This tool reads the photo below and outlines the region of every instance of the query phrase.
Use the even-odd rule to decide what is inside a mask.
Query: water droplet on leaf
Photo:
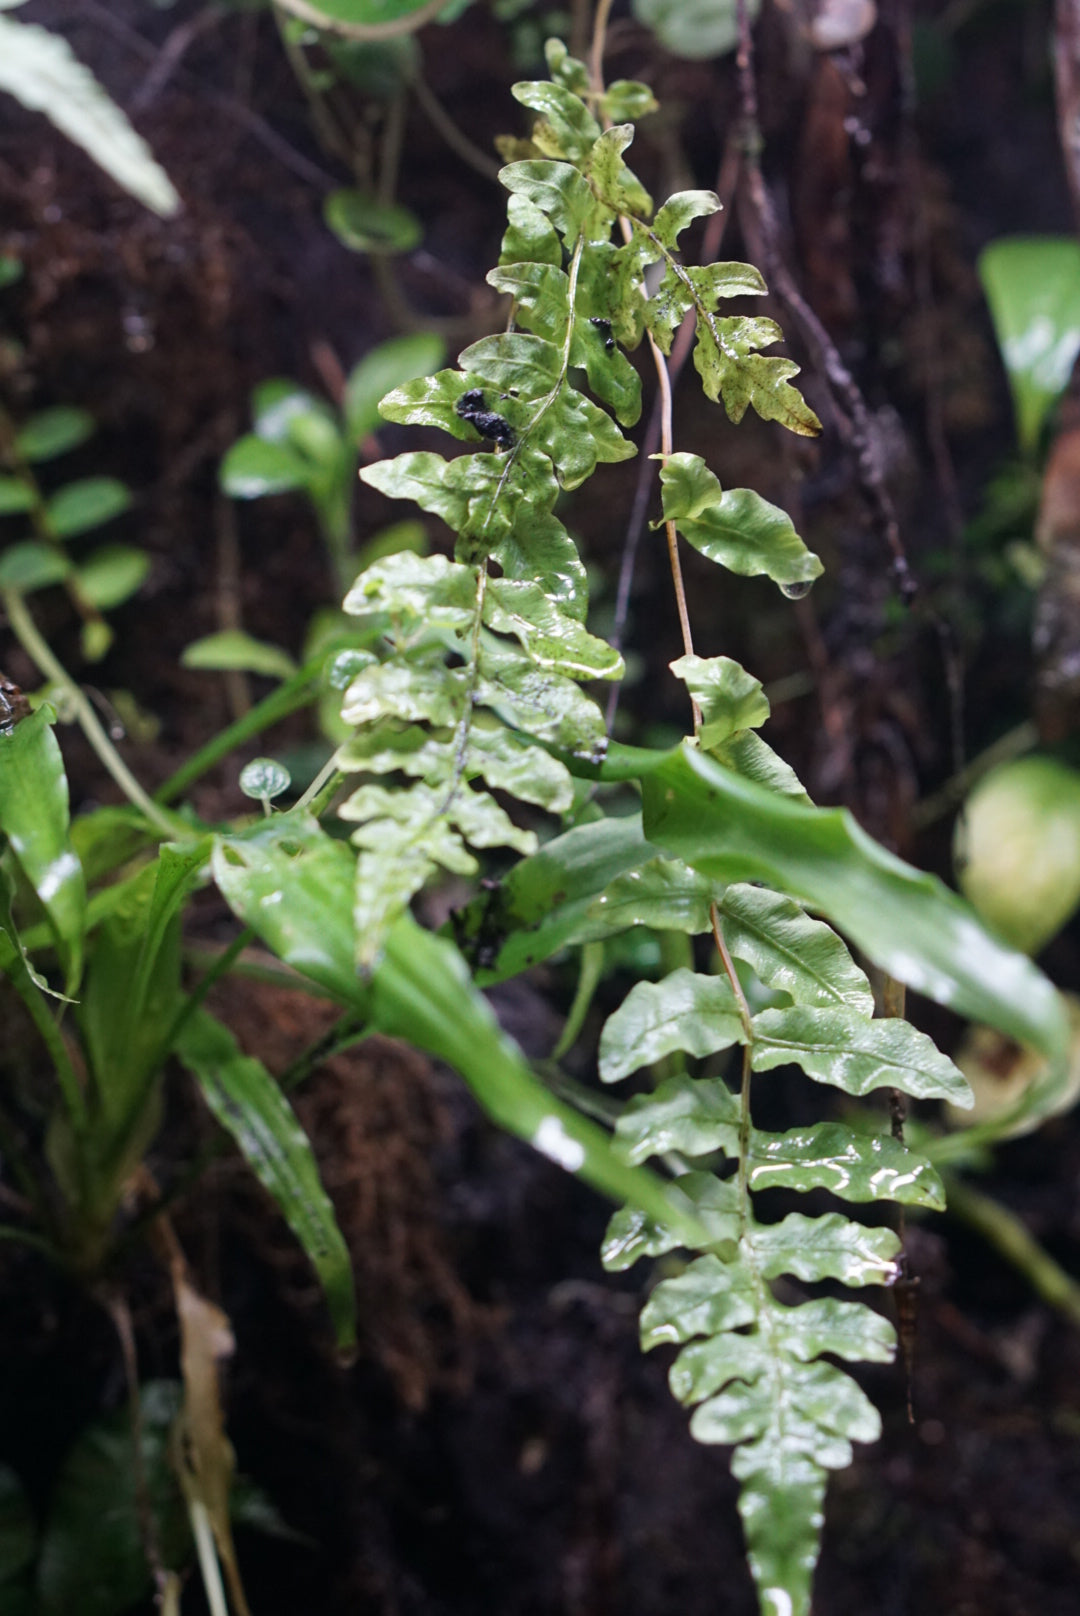
[[[795,581],[779,585],[782,595],[791,600],[799,600],[804,598],[809,594],[812,587],[812,581]]]

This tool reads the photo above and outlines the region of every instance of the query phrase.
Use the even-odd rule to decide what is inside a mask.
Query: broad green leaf
[[[1049,410],[1065,388],[1080,345],[1080,244],[1072,237],[1016,237],[993,242],[979,255],[978,268],[1012,391],[1019,441],[1026,453],[1033,454]]]
[[[839,1123],[823,1123],[779,1134],[751,1131],[748,1180],[751,1190],[775,1188],[808,1189],[823,1188],[839,1198],[853,1202],[888,1200],[943,1211],[946,1197],[940,1177],[929,1161],[886,1135],[862,1135]]]
[[[405,380],[380,396],[377,420],[420,426],[437,427],[461,441],[476,443],[480,435],[456,407],[470,388],[470,379],[462,371],[446,369],[433,374]]]
[[[63,963],[67,992],[74,993],[82,971],[86,893],[83,870],[72,846],[69,831],[69,790],[63,759],[52,728],[52,714],[48,708],[40,708],[7,731],[0,730],[0,830],[7,839],[15,859],[44,908]]]
[[[104,524],[127,511],[131,504],[131,494],[124,484],[110,477],[92,477],[69,484],[62,488],[47,501],[45,514],[51,532],[59,539],[71,538]]]
[[[72,573],[72,562],[59,548],[39,541],[28,540],[9,546],[0,555],[0,586],[16,589],[23,593],[29,593],[61,581]]]
[[[130,546],[113,545],[100,548],[75,568],[74,575],[81,593],[93,605],[103,611],[112,610],[137,592],[149,574],[152,560],[145,551]]]
[[[981,928],[963,902],[932,877],[911,867],[876,844],[844,810],[811,808],[753,785],[688,745],[663,755],[614,747],[596,773],[609,778],[641,778],[645,833],[654,842],[717,881],[760,881],[783,890],[824,913],[877,964],[918,991],[1041,1050],[1054,1063],[1039,1092],[1048,1099],[1059,1090],[1069,1030],[1055,991],[1027,959],[1003,947]],[[572,772],[589,772],[585,765],[570,761]]]
[[[710,908],[722,890],[679,860],[657,857],[615,878],[595,900],[587,911],[585,923],[592,937],[612,935],[636,925],[661,931],[674,930],[699,935],[711,929]]]
[[[83,148],[95,163],[146,206],[165,218],[179,211],[180,199],[169,179],[119,107],[110,98],[87,67],[77,60],[65,39],[41,27],[0,17],[0,89],[11,93],[27,110],[44,113],[61,132]]]
[[[25,422],[16,435],[16,450],[22,459],[32,462],[46,461],[61,455],[82,444],[94,433],[95,425],[93,417],[88,411],[68,406],[59,406],[36,413]]]
[[[428,0],[307,0],[308,7],[326,17],[329,28],[336,22],[364,25],[376,25],[407,18],[424,7]],[[460,0],[447,0],[439,19],[448,20],[464,8]]]
[[[466,757],[466,771],[479,773],[491,789],[507,791],[520,801],[530,802],[553,813],[566,813],[573,801],[573,781],[566,767],[540,747],[523,745],[515,734],[481,712],[475,716],[470,731]]]
[[[755,1287],[751,1275],[744,1265],[722,1262],[714,1254],[707,1254],[692,1261],[679,1276],[661,1281],[652,1292],[642,1312],[640,1321],[641,1343],[645,1351],[659,1345],[680,1344],[700,1335],[710,1335],[751,1323],[757,1314]]]
[[[680,968],[657,983],[639,982],[606,1023],[600,1038],[599,1069],[602,1081],[610,1083],[679,1050],[700,1058],[746,1040],[732,986],[725,977],[700,975]]]
[[[937,1050],[931,1039],[900,1018],[869,1020],[858,1010],[847,1007],[820,1008],[798,1005],[785,1009],[767,1009],[753,1019],[752,1065],[755,1071],[766,1071],[790,1063],[798,1063],[815,1081],[827,1083],[859,1097],[879,1087],[893,1087],[920,1099],[944,1099],[967,1110],[974,1102],[967,1082],[951,1060]]]
[[[589,634],[577,620],[559,611],[537,584],[500,578],[488,581],[484,598],[483,621],[495,632],[515,636],[540,670],[558,672],[583,680],[618,678],[624,670],[621,655],[604,640]]]
[[[509,725],[561,748],[565,747],[578,758],[595,758],[602,753],[606,739],[604,716],[596,702],[583,692],[573,679],[529,664],[519,651],[510,657],[493,642],[481,645],[480,663],[481,674],[476,693],[477,701],[495,710]]]
[[[18,476],[0,475],[0,516],[23,513],[32,509],[35,502],[34,490]]]
[[[718,903],[724,937],[730,952],[750,965],[764,984],[787,993],[796,1004],[824,1008],[845,1006],[869,1018],[874,1012],[874,996],[865,973],[858,968],[841,939],[824,923],[811,919],[797,903],[779,892],[735,882],[724,889]]]
[[[368,723],[387,715],[410,722],[423,721],[446,726],[456,723],[465,705],[467,690],[463,669],[448,669],[441,661],[405,661],[401,659],[363,668],[346,690],[341,716],[352,725]]]
[[[128,1405],[87,1425],[63,1459],[53,1488],[43,1528],[37,1582],[38,1616],[114,1616],[135,1606],[152,1588],[152,1572],[146,1558],[135,1467],[132,1462],[132,1414]],[[164,1566],[180,1570],[192,1555],[186,1508],[168,1456],[172,1430],[182,1403],[182,1389],[178,1382],[156,1381],[140,1386],[140,1440],[142,1469]]]
[[[508,202],[508,226],[503,238],[500,256],[500,265],[549,264],[555,266],[562,274],[562,249],[557,232],[541,209],[523,195],[511,195]]]
[[[587,182],[578,170],[567,163],[544,160],[531,160],[514,163],[502,169],[499,176],[502,183],[511,193],[524,199],[549,218],[569,247],[575,241],[593,205],[593,198]]]
[[[331,192],[324,202],[323,214],[326,224],[342,244],[353,251],[382,254],[398,254],[412,252],[423,240],[423,225],[410,210],[399,204],[383,202],[356,189],[344,188]]]
[[[445,356],[445,343],[434,333],[420,332],[391,339],[376,346],[350,372],[345,388],[344,411],[353,443],[358,444],[381,425],[379,402],[393,388],[398,387],[416,377],[429,375],[438,369]]]
[[[823,1298],[792,1306],[777,1307],[773,1315],[779,1339],[784,1350],[803,1362],[809,1362],[825,1353],[853,1362],[893,1362],[896,1348],[896,1332],[888,1320],[864,1304]]]
[[[604,1131],[552,1096],[527,1067],[518,1050],[499,1029],[488,1005],[472,984],[467,965],[452,944],[423,930],[405,915],[392,930],[382,959],[366,982],[356,975],[352,899],[353,854],[345,844],[331,839],[309,816],[294,811],[269,820],[240,836],[218,838],[214,854],[214,874],[229,906],[284,960],[348,1005],[370,1016],[373,1029],[404,1039],[456,1068],[493,1120],[608,1196],[632,1202],[671,1229],[673,1242],[701,1241],[706,1235],[691,1199],[668,1188],[646,1170],[629,1167],[617,1158]]]
[[[510,90],[517,101],[542,115],[542,123],[533,130],[533,141],[550,156],[561,157],[574,161],[586,158],[601,135],[600,127],[580,98],[560,84],[540,81],[527,81],[514,84]]]
[[[706,557],[743,576],[767,575],[782,587],[795,588],[812,582],[823,570],[820,560],[803,545],[786,513],[747,489],[721,491],[720,483],[698,455],[677,452],[669,458],[660,471],[665,519],[674,521],[680,533]]]
[[[701,710],[702,724],[698,734],[699,744],[706,750],[710,750],[735,732],[757,727],[769,719],[770,707],[761,684],[738,663],[727,657],[704,658],[694,655],[685,655],[670,664],[671,671],[685,683],[692,698]]]
[[[213,671],[241,671],[283,680],[292,677],[297,671],[295,662],[281,647],[258,640],[239,629],[228,629],[202,638],[188,645],[180,657],[184,667]]]
[[[808,1282],[830,1278],[852,1287],[888,1283],[895,1275],[900,1242],[894,1229],[883,1227],[871,1228],[851,1221],[836,1212],[813,1218],[799,1213],[791,1213],[777,1224],[755,1226],[750,1238],[762,1275],[770,1279],[787,1274]]]
[[[737,0],[633,0],[633,11],[636,18],[654,31],[663,46],[674,54],[694,59],[721,55],[734,50],[738,39]],[[757,14],[761,0],[747,0],[747,11],[752,20]],[[782,1616],[781,1612],[765,1611],[762,1616]]]
[[[310,1143],[275,1080],[261,1062],[242,1053],[228,1028],[201,1009],[186,1021],[176,1052],[197,1080],[206,1102],[221,1126],[229,1132],[253,1172],[276,1203],[316,1271],[325,1292],[339,1348],[356,1344],[355,1297],[350,1257],[330,1201],[322,1185]]]
[[[714,191],[698,190],[686,190],[674,194],[658,210],[651,224],[652,233],[662,245],[672,250],[677,250],[679,234],[695,220],[715,214],[721,207],[719,198]]]
[[[693,1079],[683,1072],[663,1080],[651,1094],[632,1097],[616,1124],[616,1138],[628,1161],[636,1163],[672,1152],[694,1158],[722,1150],[729,1156],[737,1156],[740,1113],[739,1101],[721,1079]]]
[[[632,141],[634,133],[632,124],[622,123],[605,130],[590,152],[583,166],[592,190],[607,210],[624,216],[647,217],[652,211],[652,197],[623,161],[622,154]],[[593,236],[602,234],[606,240],[608,221],[605,212],[594,212],[589,222],[588,235]]]
[[[614,124],[636,121],[659,110],[659,105],[650,87],[642,82],[627,80],[615,80],[607,87],[601,103],[605,116]]]
[[[423,556],[404,550],[376,561],[361,573],[343,601],[344,612],[358,616],[375,611],[388,613],[395,642],[402,647],[413,638],[422,639],[429,628],[435,627],[465,634],[475,622],[479,577],[477,569],[455,563],[438,554]]]
[[[312,467],[289,446],[252,434],[239,439],[228,451],[220,469],[220,481],[223,492],[236,499],[256,499],[272,494],[308,487],[312,479]]]

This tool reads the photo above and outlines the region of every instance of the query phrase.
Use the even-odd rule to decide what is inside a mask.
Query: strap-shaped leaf
[[[0,88],[15,96],[29,110],[41,112],[132,195],[164,218],[175,214],[181,205],[171,181],[126,117],[85,65],[76,58],[66,40],[42,27],[0,17]]]
[[[874,1013],[874,999],[867,976],[856,965],[842,940],[825,923],[811,919],[795,901],[771,890],[735,882],[722,890],[718,905],[725,941],[732,954],[748,963],[766,986],[786,992],[796,1004],[826,1008],[847,1007],[868,1018]]]
[[[752,1061],[755,1071],[766,1071],[793,1061],[814,1079],[860,1096],[880,1087],[894,1087],[922,1099],[945,1099],[966,1109],[973,1104],[970,1088],[961,1072],[928,1038],[902,1019],[867,1020],[860,1011],[847,1008],[816,1008],[800,1005],[763,1011],[753,1021]]]
[[[719,482],[699,455],[679,452],[669,457],[660,472],[664,515],[699,552],[743,576],[766,575],[783,587],[796,588],[810,583],[823,572],[821,561],[804,544],[786,513],[746,488],[723,491]]]
[[[618,1010],[606,1022],[600,1039],[599,1068],[602,1081],[611,1083],[678,1050],[697,1057],[709,1056],[746,1038],[731,985],[725,977],[700,975],[680,968],[657,983],[641,982],[634,987]]]
[[[82,971],[86,891],[82,866],[70,841],[68,785],[63,760],[52,726],[54,719],[50,709],[40,708],[18,723],[0,727],[0,831],[7,837],[14,858],[44,908],[62,960],[68,993],[74,992]]]
[[[276,816],[238,835],[216,838],[213,857],[214,876],[231,909],[285,961],[340,1001],[369,1016],[372,1028],[409,1042],[456,1067],[493,1120],[613,1199],[630,1202],[667,1230],[672,1245],[710,1243],[692,1198],[643,1169],[630,1167],[615,1155],[605,1131],[553,1096],[529,1069],[516,1047],[500,1030],[487,1003],[473,985],[466,964],[454,946],[403,916],[390,933],[381,962],[366,981],[356,974],[352,897],[354,856],[347,845],[328,836],[310,816],[295,812]]]
[[[309,1141],[275,1080],[260,1061],[242,1053],[228,1028],[201,1009],[186,1020],[176,1052],[198,1081],[205,1100],[219,1123],[230,1134],[259,1181],[275,1201],[315,1269],[325,1292],[339,1347],[346,1348],[356,1344],[355,1297],[350,1257],[331,1203],[321,1183]]]

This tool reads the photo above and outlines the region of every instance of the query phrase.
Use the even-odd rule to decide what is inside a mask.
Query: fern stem
[[[750,1094],[752,1071],[751,1065],[753,1033],[751,1011],[724,937],[717,906],[714,902],[710,907],[710,921],[714,940],[735,997],[746,1041],[744,1047],[741,1082],[738,1163],[738,1198],[740,1226],[744,1232],[749,1219],[748,1166],[751,1127]]]
[[[603,71],[603,58],[606,40],[607,27],[612,7],[613,0],[599,0],[595,14],[589,62],[589,71],[593,90],[597,97],[601,96],[604,90]]]

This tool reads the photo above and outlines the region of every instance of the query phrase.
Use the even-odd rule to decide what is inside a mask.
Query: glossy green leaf
[[[564,674],[584,680],[618,678],[623,670],[622,657],[605,641],[588,633],[577,620],[559,611],[537,584],[501,578],[488,582],[483,609],[483,622],[496,632],[513,635],[540,669]]]
[[[732,1465],[742,1482],[738,1506],[747,1543],[749,1566],[757,1588],[762,1616],[809,1616],[812,1578],[817,1561],[824,1516],[825,1473],[799,1450],[786,1451],[783,1444],[774,1442],[736,1451]],[[696,1415],[698,1440],[710,1440],[702,1432],[703,1424]]]
[[[981,254],[977,264],[1012,391],[1019,441],[1027,454],[1034,451],[1049,410],[1065,388],[1080,345],[1080,244],[1072,237],[1015,237],[992,242]]]
[[[722,55],[734,50],[738,39],[737,0],[633,0],[633,10],[636,18],[654,31],[663,46],[674,54],[694,59]],[[746,0],[749,17],[754,18],[759,10],[760,0]],[[781,1616],[780,1612],[765,1612],[763,1616]]]
[[[720,483],[699,456],[679,452],[669,458],[660,471],[665,519],[674,521],[680,533],[706,557],[743,576],[767,575],[782,587],[795,588],[812,582],[823,570],[820,560],[802,544],[787,514],[747,489],[721,491]]]
[[[329,27],[335,22],[363,25],[379,24],[406,18],[419,10],[426,4],[426,0],[308,0],[310,9],[324,16]],[[446,10],[452,9],[449,0]]]
[[[88,411],[68,406],[58,406],[37,413],[29,417],[17,433],[15,443],[17,452],[22,459],[32,462],[46,461],[68,452],[83,443],[94,433],[95,425],[93,417]]]
[[[720,1149],[730,1156],[737,1155],[740,1111],[738,1099],[721,1079],[692,1079],[684,1072],[665,1079],[651,1094],[633,1097],[616,1123],[616,1138],[627,1159],[635,1163],[672,1152],[691,1157],[708,1155]]]
[[[383,202],[356,189],[345,188],[331,192],[324,202],[324,218],[327,225],[342,244],[352,250],[365,253],[395,254],[412,252],[423,240],[423,225],[412,212],[399,204]]]
[[[551,223],[569,245],[577,236],[593,205],[593,198],[587,182],[581,173],[569,164],[545,160],[531,160],[514,163],[501,170],[499,177],[503,185],[514,195],[522,198],[550,219]]]
[[[640,81],[616,80],[608,85],[602,99],[603,112],[610,122],[616,124],[636,121],[659,110],[659,105],[650,86]]]
[[[847,1007],[868,1018],[873,1015],[875,1000],[866,974],[857,966],[839,936],[823,923],[812,919],[792,899],[762,887],[735,882],[724,889],[718,905],[725,942],[732,954],[748,963],[766,986],[786,992],[796,1004],[822,1008]]]
[[[711,928],[711,907],[722,889],[680,861],[657,856],[615,878],[595,900],[587,911],[585,924],[591,938],[615,934],[632,926],[646,926],[658,931],[675,930],[698,936]]]
[[[132,1415],[127,1407],[93,1421],[82,1432],[61,1463],[43,1528],[37,1586],[39,1616],[113,1616],[132,1607],[151,1591],[152,1573],[145,1554],[135,1467],[132,1462]],[[181,1569],[192,1555],[186,1510],[169,1458],[171,1431],[182,1402],[182,1390],[178,1382],[156,1381],[140,1387],[140,1440],[142,1467],[164,1566]]]
[[[255,800],[268,802],[288,791],[292,777],[286,767],[272,758],[260,757],[247,762],[240,772],[238,783],[244,795]]]
[[[227,453],[220,469],[220,482],[224,492],[236,499],[256,499],[268,495],[307,487],[312,479],[312,467],[287,444],[274,442],[257,435],[248,435],[238,440]]]
[[[240,671],[283,680],[292,677],[297,671],[295,662],[281,647],[258,640],[239,629],[228,629],[206,636],[188,645],[180,656],[182,665],[189,668],[213,671]]]
[[[81,593],[93,606],[103,611],[112,610],[137,593],[150,572],[151,560],[147,552],[130,546],[113,545],[100,548],[76,567],[74,575]]]
[[[77,59],[65,38],[37,25],[0,17],[0,89],[12,94],[27,110],[44,113],[61,132],[76,143],[123,188],[164,218],[179,211],[180,199],[169,179],[126,117],[86,66]]]
[[[131,494],[124,484],[111,477],[93,477],[71,483],[62,488],[47,501],[45,514],[51,532],[59,539],[69,539],[111,521],[131,507]]]
[[[641,1344],[646,1351],[660,1345],[683,1343],[699,1335],[710,1335],[751,1323],[757,1317],[756,1295],[752,1276],[745,1266],[722,1261],[713,1254],[706,1254],[690,1263],[682,1274],[662,1281],[652,1292],[641,1314]]]
[[[275,1080],[261,1062],[242,1053],[228,1028],[204,1011],[198,1011],[186,1020],[177,1049],[180,1058],[193,1074],[214,1116],[233,1138],[249,1166],[276,1203],[313,1266],[324,1288],[339,1348],[350,1348],[356,1341],[356,1305],[350,1256],[323,1186],[309,1141]]]
[[[426,376],[437,370],[445,357],[445,343],[434,333],[418,332],[383,342],[369,352],[351,371],[346,384],[344,405],[345,415],[354,443],[359,443],[382,424],[378,406],[385,395],[415,377]]]
[[[32,509],[35,502],[34,490],[18,476],[0,475],[0,516],[23,513]]]
[[[74,992],[82,971],[86,890],[82,867],[72,846],[69,831],[69,794],[63,759],[52,726],[50,709],[41,708],[5,732],[0,728],[0,830],[6,837],[15,859],[45,910],[63,964],[68,993]]]
[[[685,683],[692,698],[701,710],[702,722],[698,735],[699,744],[706,750],[710,750],[735,732],[759,726],[769,718],[770,707],[760,682],[747,673],[741,665],[727,657],[704,658],[694,655],[685,655],[670,664],[671,671]]]
[[[678,1050],[700,1058],[714,1053],[746,1039],[732,987],[725,977],[699,975],[680,968],[658,983],[638,982],[616,1012],[606,1022],[600,1039],[599,1068],[602,1081],[611,1083]]]
[[[58,582],[69,576],[73,570],[71,560],[58,548],[39,541],[27,540],[7,547],[0,556],[0,586],[18,590],[22,593],[30,593]]]
[[[755,1258],[765,1279],[787,1274],[808,1282],[830,1278],[852,1287],[886,1283],[896,1275],[895,1259],[901,1244],[893,1228],[870,1228],[851,1221],[836,1212],[813,1218],[793,1212],[777,1224],[756,1226],[751,1237]]]
[[[966,1109],[974,1103],[968,1083],[950,1059],[938,1051],[932,1041],[901,1018],[867,1020],[859,1010],[848,1008],[821,1008],[797,1005],[787,1009],[768,1009],[753,1018],[752,1063],[755,1071],[767,1071],[785,1064],[798,1063],[813,1079],[861,1096],[881,1087],[893,1087],[920,1099],[942,1099]]]
[[[777,1135],[751,1130],[748,1179],[750,1189],[786,1188],[804,1190],[823,1188],[839,1198],[853,1202],[896,1201],[933,1210],[944,1210],[945,1192],[939,1175],[928,1160],[886,1135],[862,1135],[839,1123],[823,1123]]]

